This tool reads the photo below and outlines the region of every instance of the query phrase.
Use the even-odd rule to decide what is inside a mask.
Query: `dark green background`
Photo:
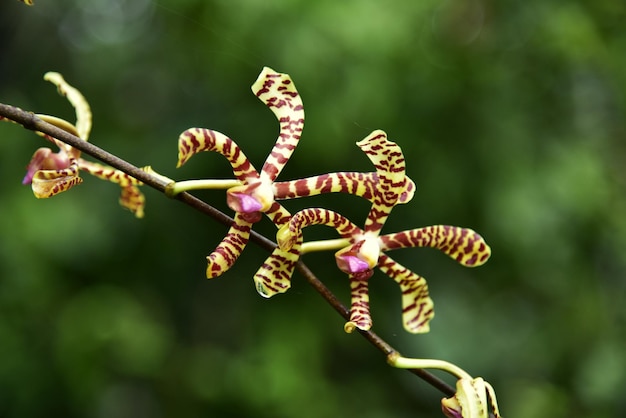
[[[470,227],[481,233],[492,247],[493,257],[483,268],[467,269],[432,249],[396,251],[392,257],[428,279],[437,312],[429,334],[415,336],[402,331],[398,286],[379,272],[370,280],[374,329],[405,355],[446,359],[493,383],[505,418],[626,416],[626,215],[626,4],[622,1],[359,1],[161,0],[38,1],[32,9],[16,1],[3,0],[0,9],[0,102],[73,120],[73,110],[42,77],[46,71],[59,71],[88,98],[95,116],[91,141],[137,165],[148,165],[175,179],[230,177],[228,165],[220,155],[201,154],[176,171],[176,137],[191,126],[214,128],[234,138],[259,168],[277,136],[277,120],[248,89],[264,65],[291,74],[303,99],[307,118],[302,140],[280,180],[340,170],[371,171],[371,165],[354,144],[375,129],[384,129],[404,150],[409,174],[419,187],[413,202],[395,209],[383,232],[442,223]],[[256,294],[251,277],[267,254],[251,244],[229,274],[209,282],[204,277],[205,257],[222,238],[227,228],[147,188],[146,217],[139,221],[117,205],[118,187],[87,176],[82,186],[48,200],[37,200],[20,181],[33,151],[46,144],[36,135],[6,123],[0,127],[0,417],[364,417],[438,417],[440,393],[409,373],[387,367],[382,356],[357,335],[343,334],[343,320],[296,274],[290,292],[266,301]],[[287,202],[290,210],[320,205],[334,209],[362,224],[369,204],[354,197],[337,195]],[[305,256],[317,275],[347,303],[348,285],[329,253]],[[198,193],[209,202],[225,209],[223,191]],[[329,230],[307,229],[307,239],[334,236]],[[254,227],[272,238],[275,229],[266,219]]]

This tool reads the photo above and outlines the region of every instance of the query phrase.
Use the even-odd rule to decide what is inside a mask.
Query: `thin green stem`
[[[179,181],[168,187],[168,194],[172,196],[185,191],[209,189],[226,189],[243,184],[239,181],[234,179],[226,179],[222,180],[216,179],[200,179],[198,180],[191,180]]]
[[[459,379],[467,379],[472,380],[472,378],[469,374],[459,367],[446,361],[435,359],[422,359],[402,357],[396,354],[393,354],[388,357],[388,363],[394,367],[406,369],[437,369],[445,371],[453,375]]]
[[[334,239],[314,241],[303,243],[301,249],[301,254],[312,252],[321,251],[327,251],[344,248],[350,244],[350,240],[343,238],[337,238],[339,239]]]
[[[44,133],[77,149],[139,180],[148,186],[165,194],[168,186],[172,184],[166,177],[152,174],[150,170],[143,170],[104,150],[38,118],[35,114],[20,109],[16,107],[0,103],[0,117],[20,124],[27,129]],[[349,320],[349,311],[326,286],[322,283],[301,260],[295,267],[302,274],[309,283],[345,320]],[[187,192],[181,192],[172,198],[181,201],[197,210],[208,215],[224,225],[230,226],[235,222],[232,218],[203,201]],[[437,377],[423,369],[407,369],[412,373],[418,376],[448,396],[454,395],[455,389]],[[374,332],[360,330],[359,333],[386,356],[397,354],[396,350]],[[276,244],[262,235],[252,231],[249,239],[267,251],[271,252],[276,248]]]

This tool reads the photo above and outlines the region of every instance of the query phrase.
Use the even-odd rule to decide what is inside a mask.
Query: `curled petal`
[[[373,163],[377,170],[378,180],[371,210],[365,224],[365,231],[369,231],[378,233],[382,228],[393,207],[397,204],[400,199],[401,194],[406,190],[405,161],[400,147],[395,143],[388,140],[386,134],[382,131],[376,130],[357,144]]]
[[[234,219],[234,223],[230,228],[226,236],[211,254],[207,258],[207,268],[206,272],[207,278],[214,278],[219,276],[232,267],[242,252],[248,242],[252,223],[247,221],[242,214],[236,213]]]
[[[456,387],[457,391],[453,397],[442,399],[441,403],[444,415],[450,418],[488,418],[489,414],[487,396],[492,405],[491,410],[495,418],[500,418],[495,392],[493,388],[489,383],[479,377],[475,379],[464,378],[457,381]]]
[[[291,215],[282,205],[275,201],[271,206],[264,214],[279,228],[290,220]]]
[[[417,188],[416,184],[406,175],[402,191],[398,200],[396,204],[405,204],[412,200],[413,197]]]
[[[138,218],[144,218],[145,197],[138,187],[134,185],[130,185],[121,188],[121,195],[119,199],[120,205],[128,209]]]
[[[386,235],[379,237],[382,244],[382,251],[393,250],[391,249],[414,247],[430,247],[439,249],[463,265],[470,267],[480,266],[486,262],[490,256],[491,252],[490,248],[479,234],[470,229],[444,225],[436,225]]]
[[[363,274],[360,273],[350,276],[351,299],[350,316],[349,320],[344,326],[345,332],[350,333],[354,331],[357,328],[361,330],[369,330],[372,325],[369,306],[368,280],[374,272],[370,270]]]
[[[120,185],[122,187],[127,187],[131,185],[143,185],[140,181],[133,177],[121,171],[108,166],[105,166],[101,164],[88,161],[81,158],[78,160],[79,168],[98,178]]]
[[[122,189],[119,201],[120,205],[128,209],[138,218],[143,218],[145,205],[145,197],[141,191],[136,186],[144,184],[135,178],[119,170],[101,164],[88,161],[81,158],[78,161],[79,168],[98,178],[118,184]],[[145,170],[152,170],[148,166]]]
[[[429,331],[429,322],[434,316],[434,311],[433,302],[429,295],[428,287],[425,279],[409,270],[404,267],[384,254],[381,253],[378,266],[381,271],[397,282],[400,287],[402,294],[402,311],[403,325],[406,331],[413,333],[425,333]]]
[[[288,250],[296,242],[296,238],[301,235],[302,228],[313,225],[325,225],[333,228],[338,232],[340,236],[345,238],[350,237],[354,234],[362,232],[358,227],[341,214],[327,209],[319,208],[309,208],[300,211],[293,215],[287,224],[280,228],[277,234],[277,240],[281,249]]]
[[[75,160],[72,159],[68,168],[55,170],[40,170],[35,173],[32,179],[32,188],[34,195],[38,198],[48,198],[65,191],[76,185],[81,183],[82,181],[78,174],[78,166]]]
[[[277,247],[263,264],[254,276],[255,287],[260,295],[267,298],[271,297],[277,294],[286,292],[291,287],[291,279],[295,266],[299,259],[302,238],[300,235],[299,242],[291,247],[288,251],[284,251]]]
[[[258,78],[252,86],[253,93],[274,113],[280,124],[280,132],[276,142],[262,169],[262,174],[271,181],[275,180],[291,156],[299,141],[304,123],[304,113],[302,101],[289,75],[276,72],[270,68],[264,67]]]
[[[79,137],[79,134],[75,126],[69,122],[63,119],[48,115],[42,114],[35,115],[42,120],[63,130],[75,136]],[[69,145],[47,134],[37,131],[36,133],[57,146],[61,150],[65,152],[75,158],[80,157],[80,150],[76,149]]]
[[[296,180],[273,183],[274,193],[275,199],[279,200],[299,198],[328,193],[345,193],[364,198],[372,202],[376,193],[378,178],[378,174],[374,172],[367,173],[355,172],[337,172],[324,174]],[[413,198],[416,188],[415,183],[407,177],[405,177],[401,194],[397,203],[402,204],[408,203]]]
[[[64,79],[61,74],[54,72],[49,72],[44,75],[44,80],[49,81],[55,85],[61,95],[65,96],[74,108],[76,113],[76,129],[80,138],[86,141],[88,140],[92,125],[92,113],[89,105],[82,93],[67,83]]]
[[[259,177],[254,167],[239,147],[233,140],[222,134],[216,131],[202,128],[191,128],[186,130],[179,136],[178,145],[178,162],[177,167],[181,167],[194,155],[202,151],[212,151],[221,154],[227,158],[232,167],[235,177],[240,181],[245,182],[250,179]]]

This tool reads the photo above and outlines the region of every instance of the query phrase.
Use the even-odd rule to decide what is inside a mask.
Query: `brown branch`
[[[84,140],[42,120],[32,113],[20,109],[16,107],[0,103],[0,119],[5,118],[20,124],[27,129],[45,133],[141,181],[145,184],[165,194],[167,184],[166,180],[157,177]],[[296,267],[309,283],[345,320],[349,320],[349,311],[337,298],[314,274],[303,262],[299,261]],[[197,210],[206,214],[226,226],[232,226],[234,219],[187,192],[183,192],[173,197]],[[409,371],[418,376],[449,397],[455,394],[455,390],[449,385],[426,370],[420,369],[410,369]],[[358,331],[362,336],[386,356],[398,352],[373,331]],[[273,251],[276,246],[274,242],[251,230],[250,240],[269,252]]]

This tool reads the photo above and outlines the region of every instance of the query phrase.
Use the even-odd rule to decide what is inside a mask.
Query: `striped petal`
[[[123,207],[128,209],[138,218],[144,218],[145,197],[136,185],[131,185],[121,188],[121,194],[119,200],[119,204]]]
[[[349,320],[344,326],[345,332],[349,333],[353,332],[357,328],[364,331],[369,330],[372,326],[369,304],[368,281],[372,274],[371,270],[366,274],[362,274],[350,275],[351,303],[349,315]]]
[[[274,113],[280,124],[280,132],[276,142],[262,169],[263,174],[270,182],[275,180],[291,156],[299,142],[304,122],[304,113],[302,101],[289,75],[276,72],[270,68],[264,67],[258,78],[251,87],[254,94]]]
[[[373,201],[379,181],[377,173],[373,172],[368,173],[352,172],[337,172],[324,174],[296,180],[273,183],[274,195],[275,199],[280,200],[291,199],[329,193],[347,193]],[[415,183],[407,177],[404,178],[402,191],[398,200],[397,204],[404,204],[409,202],[413,198],[416,188]]]
[[[416,247],[430,247],[438,249],[442,251],[461,264],[468,267],[475,267],[484,264],[489,258],[491,253],[491,249],[480,235],[471,229],[444,225],[437,225],[409,230],[379,237],[381,244],[381,251],[384,251],[401,248]]]
[[[295,240],[296,242],[289,250],[285,251],[277,247],[265,261],[254,276],[255,287],[260,295],[264,297],[269,298],[277,294],[286,292],[291,287],[291,278],[294,272],[295,266],[299,259],[302,239],[302,235],[300,232],[300,236]]]
[[[308,226],[315,225],[326,225],[336,230],[342,238],[348,238],[355,234],[362,232],[357,226],[342,215],[336,212],[322,208],[308,208],[295,213],[291,218],[288,224],[283,225],[279,230],[277,234],[277,241],[280,248],[286,251],[296,244],[297,240],[302,234],[302,229]]]
[[[44,75],[44,80],[51,82],[57,87],[59,94],[64,95],[73,107],[74,107],[76,115],[76,122],[75,126],[79,137],[84,140],[87,141],[89,137],[92,125],[92,113],[89,105],[82,93],[78,90],[67,83],[61,74],[54,72],[49,72]]]
[[[144,217],[145,197],[137,186],[144,184],[135,178],[119,170],[101,164],[88,161],[81,158],[78,160],[79,168],[98,178],[117,184],[122,188],[119,201],[120,205],[128,209],[138,218]]]
[[[252,223],[247,221],[243,214],[236,213],[234,217],[234,222],[225,237],[211,254],[207,258],[207,267],[206,274],[207,278],[214,278],[219,276],[231,268],[237,260],[248,242]]]
[[[41,170],[38,171],[33,175],[31,184],[34,195],[38,198],[48,198],[65,191],[78,184],[82,183],[82,180],[79,176],[79,172],[78,165],[75,159],[70,159],[69,167],[63,169]]]
[[[400,287],[402,295],[402,311],[403,325],[406,331],[413,333],[425,333],[429,332],[429,322],[434,316],[433,301],[429,296],[428,287],[425,279],[409,270],[390,258],[384,254],[380,254],[378,268],[385,274],[397,282]]]
[[[382,131],[376,130],[363,140],[356,143],[372,162],[377,170],[378,180],[371,209],[365,224],[365,231],[378,233],[382,228],[392,209],[398,202],[402,193],[406,190],[405,161],[400,147],[395,143],[388,140],[386,134]]]
[[[191,128],[186,130],[179,136],[178,145],[178,160],[177,167],[181,167],[194,155],[203,151],[209,151],[216,152],[226,157],[231,165],[235,177],[242,182],[252,179],[258,179],[259,176],[250,161],[236,143],[230,138],[219,132],[203,128]]]

